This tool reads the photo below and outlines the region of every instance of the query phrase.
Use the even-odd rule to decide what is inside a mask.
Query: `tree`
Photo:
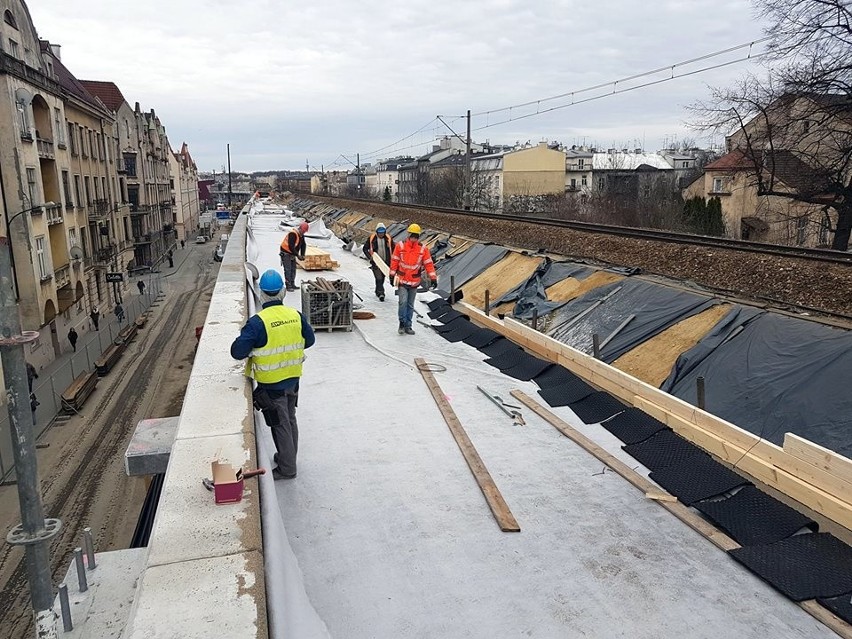
[[[721,201],[719,197],[714,197],[707,200],[700,196],[696,196],[685,201],[683,207],[683,217],[689,231],[695,233],[704,235],[725,236],[725,227],[722,212]]]
[[[384,202],[389,202],[392,200],[392,196],[390,186],[386,186],[383,192],[383,194],[382,198]]]
[[[759,196],[771,196],[811,205],[824,213],[833,236],[832,248],[847,251],[852,230],[852,5],[846,0],[753,0],[759,15],[771,23],[766,32],[770,39],[765,76],[748,75],[732,87],[713,89],[711,100],[693,106],[697,128],[708,131],[728,133],[728,151],[741,153],[749,166],[748,173]]]

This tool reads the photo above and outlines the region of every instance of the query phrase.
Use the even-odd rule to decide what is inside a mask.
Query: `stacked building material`
[[[305,270],[331,270],[339,267],[339,263],[331,259],[331,255],[326,251],[310,246],[306,248],[305,260],[297,260],[298,266]]]
[[[332,281],[319,277],[314,280],[303,281],[301,289],[302,299],[302,312],[306,315],[309,322],[315,330],[322,329],[332,330],[338,328],[345,329],[351,331],[353,327],[353,290],[350,282],[343,280]]]

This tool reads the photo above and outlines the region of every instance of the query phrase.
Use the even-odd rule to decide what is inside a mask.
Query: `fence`
[[[40,373],[38,379],[34,380],[32,391],[39,403],[34,413],[34,433],[36,438],[40,437],[52,423],[61,410],[61,395],[77,376],[84,372],[94,370],[94,363],[111,344],[121,330],[150,307],[161,291],[161,276],[151,275],[146,278],[145,295],[133,295],[123,303],[125,315],[121,323],[113,314],[101,316],[99,330],[90,332],[78,340],[76,352],[62,356]],[[4,405],[0,410],[0,477],[5,482],[13,481],[14,460],[8,411]]]

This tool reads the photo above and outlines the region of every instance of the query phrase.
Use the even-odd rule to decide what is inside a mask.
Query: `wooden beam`
[[[519,526],[482,460],[446,398],[432,372],[428,370],[428,364],[421,358],[415,358],[415,363],[426,383],[481,490],[502,532],[520,532]]]
[[[655,417],[717,457],[738,467],[755,479],[782,492],[826,517],[852,530],[852,461],[790,434],[789,451],[667,393],[510,318],[503,320],[489,316],[461,301],[459,306],[476,323],[496,331],[543,358],[558,363],[587,381]]]
[[[724,551],[739,548],[739,544],[682,503],[676,500],[668,501],[671,496],[646,478],[635,471],[520,390],[512,390],[510,394],[563,434],[628,481],[656,503],[670,512],[687,525]],[[844,639],[852,639],[852,626],[837,616],[814,600],[797,602],[800,607]]]

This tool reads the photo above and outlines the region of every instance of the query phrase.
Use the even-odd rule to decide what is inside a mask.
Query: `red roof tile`
[[[125,100],[123,95],[115,83],[106,81],[89,81],[81,80],[80,82],[86,90],[94,96],[98,97],[111,111],[117,111]]]
[[[704,168],[705,171],[711,170],[733,170],[754,169],[755,165],[753,161],[741,150],[735,150],[708,164]]]

